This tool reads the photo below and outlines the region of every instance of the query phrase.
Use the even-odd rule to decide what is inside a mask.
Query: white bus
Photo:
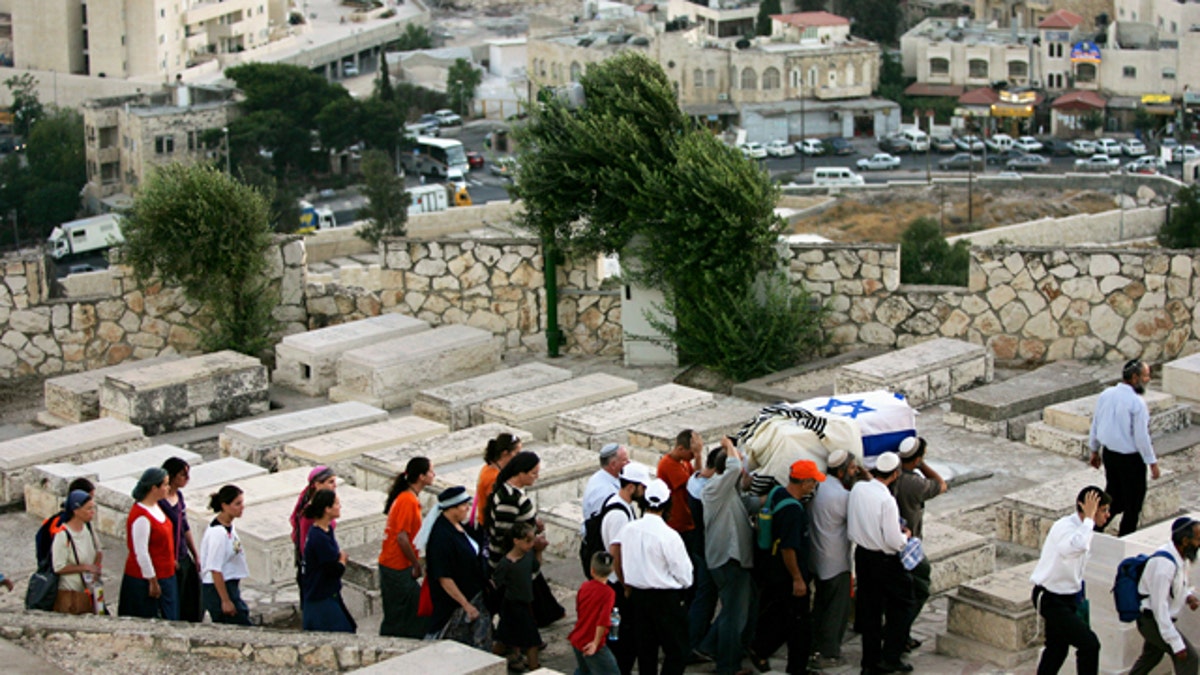
[[[405,172],[429,175],[435,178],[446,178],[451,169],[457,169],[465,176],[469,171],[469,165],[462,142],[458,140],[421,136],[414,139],[408,139],[407,147],[401,156]]]

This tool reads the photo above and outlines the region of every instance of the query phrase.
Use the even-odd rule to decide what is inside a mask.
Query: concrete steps
[[[1029,424],[1026,428],[1026,443],[1032,446],[1069,457],[1085,458],[1091,452],[1086,445],[1092,418],[1099,395],[1097,394],[1052,405],[1044,408],[1042,421]],[[1143,396],[1150,413],[1150,431],[1152,438],[1167,435],[1189,427],[1191,423],[1191,411],[1189,406],[1179,403],[1174,395],[1158,391],[1146,391]]]

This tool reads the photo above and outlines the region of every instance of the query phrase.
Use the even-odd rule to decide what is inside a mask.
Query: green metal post
[[[544,270],[545,278],[547,324],[546,333],[548,356],[552,358],[559,357],[562,334],[559,328],[557,312],[558,307],[557,270],[561,255],[553,241],[543,241]]]

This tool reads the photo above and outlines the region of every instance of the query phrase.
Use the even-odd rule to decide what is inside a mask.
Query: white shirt
[[[1144,399],[1127,383],[1122,382],[1104,391],[1098,398],[1089,432],[1088,446],[1094,452],[1099,452],[1101,445],[1116,453],[1125,454],[1140,454],[1145,464],[1149,465],[1157,462],[1149,431],[1149,411]]]
[[[601,521],[601,532],[602,542],[605,550],[609,551],[612,544],[626,525],[635,519],[632,504],[624,501],[618,493],[605,500],[601,510],[614,500],[620,503],[623,508],[610,510]],[[608,577],[609,581],[615,582],[619,579],[614,571]]]
[[[133,508],[142,508],[146,514],[140,517],[136,517],[132,525],[131,530],[133,540],[132,545],[136,557],[136,561],[144,579],[148,580],[155,579],[156,575],[149,550],[149,544],[151,529],[150,523],[146,516],[152,517],[160,523],[167,520],[167,516],[157,504],[148,506],[138,501]]]
[[[212,572],[220,572],[225,582],[247,578],[249,573],[245,552],[235,528],[231,525],[228,530],[214,518],[203,536],[199,552],[202,584],[213,584]]]
[[[79,531],[75,531],[66,526],[56,534],[52,542],[52,557],[53,569],[57,573],[65,567],[80,564],[93,564],[97,555],[97,543],[93,532],[85,525]],[[86,590],[82,573],[59,575],[59,589],[81,592]]]
[[[601,468],[589,478],[584,490],[582,500],[582,511],[583,521],[579,530],[583,535],[587,519],[596,514],[600,511],[606,499],[620,490],[620,479]]]
[[[622,529],[614,542],[621,546],[622,569],[625,585],[644,590],[684,589],[692,584],[693,567],[681,536],[668,526],[658,514],[648,513],[644,517],[628,524]]]
[[[900,526],[900,517],[898,507],[886,485],[878,480],[873,479],[857,483],[849,493],[847,512],[847,531],[849,539],[859,546],[872,551],[887,553],[899,553],[906,546],[907,540]]]
[[[825,481],[819,484],[808,508],[811,520],[812,532],[812,548],[816,577],[826,581],[842,573],[850,571],[851,545],[847,530],[848,508],[850,493],[836,477],[829,475]]]
[[[1180,556],[1174,545],[1169,543],[1157,550],[1169,552],[1175,564],[1158,556],[1152,557],[1146,562],[1138,588],[1139,594],[1147,596],[1141,600],[1141,608],[1153,612],[1160,635],[1171,648],[1174,654],[1185,649],[1185,644],[1174,623],[1189,596],[1194,594],[1194,589],[1189,586],[1190,564]]]
[[[1059,519],[1051,528],[1043,545],[1039,561],[1030,579],[1033,584],[1038,585],[1055,594],[1068,595],[1077,593],[1081,590],[1085,565],[1090,554],[1090,544],[1093,536],[1094,522],[1091,518],[1084,519],[1076,513]]]

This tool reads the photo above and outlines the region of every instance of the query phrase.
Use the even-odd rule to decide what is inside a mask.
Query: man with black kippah
[[[1150,367],[1137,359],[1126,362],[1122,372],[1122,381],[1102,393],[1097,401],[1088,439],[1091,466],[1098,468],[1103,464],[1106,476],[1106,492],[1112,497],[1111,516],[1123,513],[1117,535],[1122,536],[1136,531],[1147,488],[1146,473],[1147,465],[1154,480],[1161,476],[1149,433],[1149,414],[1147,405],[1141,396],[1150,380]]]
[[[1191,562],[1195,562],[1200,545],[1200,523],[1186,516],[1175,520],[1172,526],[1171,542],[1158,549],[1146,562],[1138,586],[1142,611],[1137,620],[1137,629],[1145,640],[1142,652],[1130,671],[1130,675],[1148,675],[1158,664],[1164,655],[1171,655],[1175,675],[1196,675],[1200,669],[1200,659],[1194,646],[1174,625],[1185,604],[1193,612],[1200,606],[1200,601],[1189,584]]]

